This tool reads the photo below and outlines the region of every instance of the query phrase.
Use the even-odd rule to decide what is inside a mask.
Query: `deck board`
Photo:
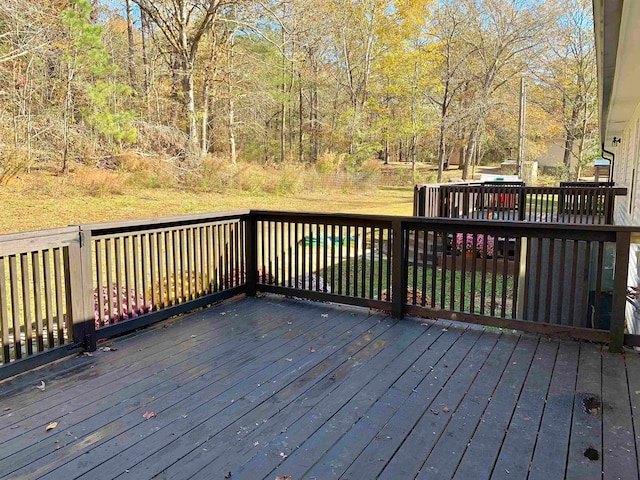
[[[236,299],[111,341],[115,350],[69,360],[0,385],[0,479],[222,478],[229,471],[234,479],[269,479],[288,474],[294,479],[499,478],[638,478],[640,359],[633,351],[617,356],[596,345],[479,328],[445,321],[395,320],[383,313],[269,296],[262,298]],[[592,396],[602,401],[602,408],[587,412],[583,399]],[[598,459],[590,460],[583,455],[588,447],[598,452]],[[48,385],[44,392],[32,388],[43,378]],[[46,433],[45,426],[55,420],[58,426]],[[144,412],[156,412],[156,418],[144,419]]]
[[[495,463],[507,432],[509,423],[515,409],[533,358],[538,345],[538,337],[522,335],[507,366],[476,429],[471,436],[468,444],[453,478],[461,480],[472,478],[490,478]]]
[[[427,457],[417,478],[452,478],[472,434],[476,430],[481,417],[490,401],[519,340],[516,335],[508,335],[498,343],[485,363],[482,367],[472,385],[455,411],[451,410],[451,417],[449,423],[436,444]]]
[[[562,342],[559,348],[547,397],[544,406],[544,411],[537,438],[529,476],[530,480],[545,480],[551,478],[563,478],[565,474],[566,460],[568,451],[578,365],[579,351],[579,344],[575,342]]]
[[[638,467],[630,404],[624,357],[604,351],[603,355],[602,372],[603,424],[602,423],[603,441],[603,479],[638,479]]]
[[[493,470],[491,478],[506,479],[526,479],[527,477],[535,443],[540,424],[544,406],[559,345],[558,341],[541,341],[535,354],[516,407],[507,429],[507,433],[502,445],[501,450]]]
[[[602,410],[600,402],[602,401],[602,384],[601,380],[602,358],[600,345],[581,344],[576,389],[574,402],[569,453],[566,475],[567,479],[580,480],[602,479],[602,473],[602,445]],[[591,460],[584,455],[588,448],[598,452],[598,458]],[[594,399],[598,404],[587,404],[593,408],[587,408],[584,403],[589,399]]]

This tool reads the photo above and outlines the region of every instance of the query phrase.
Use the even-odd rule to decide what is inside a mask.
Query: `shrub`
[[[26,149],[20,148],[8,148],[6,149],[0,149],[0,185],[4,185],[27,170],[29,166],[29,160]]]
[[[117,283],[113,283],[111,287],[104,285],[102,289],[103,312],[100,312],[98,293],[98,289],[94,289],[93,293],[94,299],[94,317],[96,328],[113,324],[121,320],[129,319],[129,304],[132,309],[131,318],[135,318],[151,311],[152,307],[151,303],[145,304],[142,295],[136,293],[135,289],[130,289],[128,293],[126,287],[122,287],[118,293]],[[118,313],[118,306],[119,294],[122,299],[123,314],[121,318]],[[113,317],[109,317],[109,308],[111,304],[113,311]]]
[[[487,235],[477,234],[475,238],[475,250],[478,254],[480,256],[484,255],[484,247],[486,242],[486,253],[487,257],[492,257],[494,253],[494,240],[493,236]],[[463,250],[469,252],[474,252],[474,234],[469,233],[465,234],[459,232],[456,236],[456,251],[462,254]]]
[[[338,154],[328,151],[326,151],[321,154],[316,163],[316,168],[319,173],[334,173],[339,171],[344,163],[345,159],[345,154]]]
[[[100,197],[111,195],[123,194],[125,190],[125,186],[127,179],[126,175],[120,174],[112,171],[78,166],[73,179],[73,184],[84,193],[91,196]]]

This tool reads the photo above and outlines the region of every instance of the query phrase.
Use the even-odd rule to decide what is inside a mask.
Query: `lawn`
[[[321,190],[288,194],[271,194],[230,191],[222,193],[216,192],[201,192],[177,188],[126,188],[119,193],[107,193],[95,196],[66,186],[63,178],[53,178],[47,186],[37,186],[27,182],[0,187],[0,204],[4,213],[0,220],[0,233],[6,233],[58,227],[74,224],[107,221],[242,209],[262,209],[292,211],[313,211],[402,215],[412,215],[413,190],[412,186],[398,187],[381,187],[369,190],[355,188],[350,190]]]

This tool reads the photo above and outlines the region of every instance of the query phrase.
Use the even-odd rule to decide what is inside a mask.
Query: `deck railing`
[[[412,315],[440,318],[609,342],[613,350],[621,349],[624,339],[627,271],[632,228],[591,225],[538,224],[523,222],[333,214],[314,214],[261,211],[234,212],[75,226],[62,229],[0,236],[0,321],[2,360],[0,379],[72,353],[95,350],[97,340],[129,331],[240,294],[254,295],[259,291],[391,311],[394,316]]]
[[[598,186],[576,182],[571,183],[567,182],[559,187],[532,187],[508,184],[464,184],[416,185],[414,192],[414,216],[451,218],[487,219],[557,223],[600,224],[612,224],[616,196],[626,195],[626,189],[613,187],[609,184]]]

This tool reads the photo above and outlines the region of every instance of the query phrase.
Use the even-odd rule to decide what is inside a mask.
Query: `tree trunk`
[[[387,137],[389,133],[385,132],[385,138],[383,144],[383,160],[385,165],[389,165],[389,141]]]
[[[280,114],[280,123],[279,127],[280,143],[280,162],[283,163],[286,159],[286,128],[287,124],[286,105],[286,100],[285,102],[287,86],[286,76],[287,66],[286,57],[282,51],[281,76],[281,91]],[[282,29],[281,41],[284,46],[286,39],[284,29]],[[285,17],[284,4],[283,5],[283,18]]]
[[[586,102],[584,102],[583,110],[582,115],[582,123],[581,134],[578,149],[576,176],[574,180],[578,181],[581,173],[584,152],[584,148],[586,136],[587,123],[588,119],[588,106]]]
[[[188,126],[187,150],[186,155],[187,163],[193,166],[197,166],[200,162],[198,153],[199,147],[198,143],[197,118],[195,108],[195,100],[194,83],[192,62],[187,62],[186,69],[184,75],[184,99],[187,116]]]
[[[227,81],[228,87],[228,131],[229,135],[230,157],[231,162],[234,166],[237,161],[235,134],[235,121],[234,117],[235,113],[234,107],[233,84],[233,78],[232,76],[234,60],[234,52],[235,38],[232,33],[229,38],[228,61],[228,68],[229,68]],[[267,145],[265,141],[265,158],[267,155]],[[266,130],[265,135],[268,135],[268,130]]]
[[[571,159],[575,137],[575,128],[578,121],[579,111],[579,100],[578,96],[573,103],[570,123],[565,127],[566,134],[565,143],[565,148],[563,160],[564,165],[569,168],[571,164]]]
[[[311,86],[310,101],[310,153],[311,159],[314,163],[317,162],[319,153],[319,137],[318,114],[318,91],[316,82],[319,72],[317,62],[313,61],[312,68],[314,79]]]
[[[64,144],[63,149],[62,172],[64,175],[69,173],[69,143],[70,124],[72,120],[72,109],[73,99],[72,86],[74,77],[75,53],[74,54],[74,60],[72,64],[71,60],[67,62],[67,73],[63,120],[63,142]]]
[[[134,31],[133,21],[132,17],[131,0],[125,0],[125,5],[127,26],[128,48],[129,57],[128,60],[129,79],[130,87],[135,91],[137,91],[137,82],[135,68],[135,54]]]
[[[209,111],[210,94],[209,79],[208,74],[204,80],[203,91],[203,104],[202,108],[201,131],[201,153],[204,157],[208,152],[208,133]]]
[[[302,87],[301,74],[302,73],[298,72],[298,92],[299,114],[298,145],[298,160],[301,164],[304,158],[303,143],[303,94]]]
[[[228,124],[229,132],[230,157],[232,165],[235,165],[237,161],[236,145],[235,138],[235,122],[234,117],[235,113],[234,106],[234,101],[232,95],[229,95],[228,105],[229,113],[229,119],[228,117],[229,125]],[[265,157],[267,153],[267,148],[265,146]]]
[[[443,114],[440,124],[439,133],[438,158],[438,165],[437,182],[441,183],[443,179],[443,175],[445,159],[446,150],[445,137],[445,119]]]
[[[151,80],[151,75],[148,54],[148,45],[149,25],[147,16],[145,12],[141,10],[141,27],[142,49],[142,58],[144,70],[144,74],[143,93],[145,100],[147,116],[151,116],[151,102],[150,98]]]
[[[476,148],[478,127],[477,122],[472,128],[469,136],[468,147],[466,151],[464,157],[462,177],[466,181],[469,177],[469,168],[473,160]]]

